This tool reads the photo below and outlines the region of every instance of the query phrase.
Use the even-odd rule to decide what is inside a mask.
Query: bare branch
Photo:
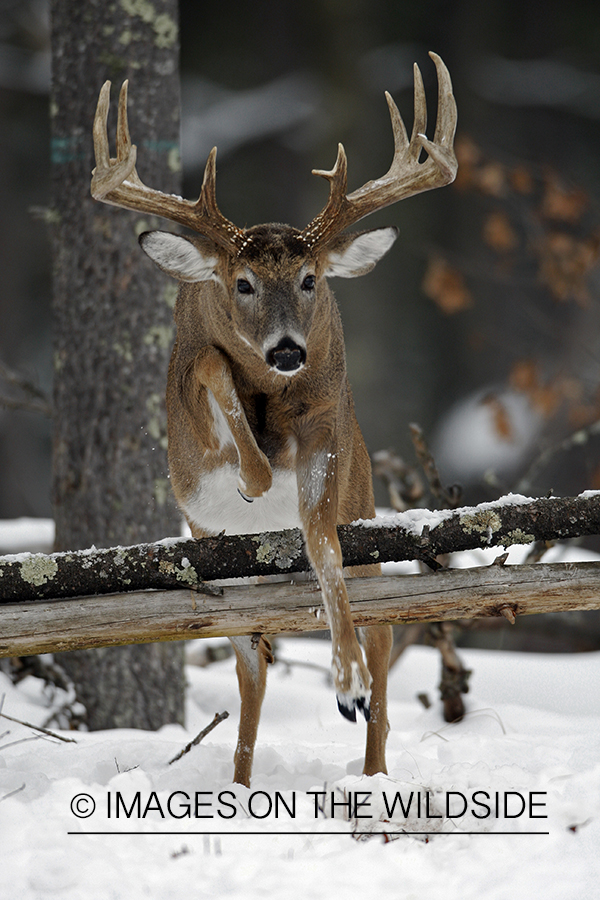
[[[211,722],[190,742],[174,757],[169,761],[169,765],[177,761],[190,751],[195,746],[199,743],[219,724],[226,719],[229,715],[228,711],[223,711],[222,713],[216,714]]]
[[[399,512],[422,504],[424,495],[424,487],[414,467],[407,464],[392,450],[380,450],[372,455],[373,475],[382,479],[387,487],[392,508]]]
[[[455,509],[459,504],[461,497],[461,488],[455,485],[448,488],[443,487],[435,461],[422,430],[419,425],[413,423],[408,426],[417,456],[426,476],[432,496],[439,502],[442,508]]]
[[[0,377],[11,387],[16,389],[25,395],[21,398],[14,398],[0,395],[0,407],[11,410],[24,410],[39,413],[49,418],[53,415],[52,405],[46,394],[29,379],[22,375],[12,370],[0,359]]]
[[[586,427],[582,428],[555,444],[548,447],[535,458],[530,465],[528,470],[520,480],[517,489],[521,491],[528,491],[538,475],[560,454],[568,452],[577,446],[581,446],[600,433],[600,421],[595,421]]]
[[[78,743],[74,738],[67,738],[57,734],[41,726],[37,726],[10,716],[6,713],[0,712],[0,716],[12,722],[19,724],[63,742],[69,742]]]

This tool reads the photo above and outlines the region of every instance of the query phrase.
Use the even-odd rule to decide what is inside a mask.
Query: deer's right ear
[[[218,261],[216,256],[209,249],[199,248],[187,238],[166,232],[154,231],[141,234],[139,240],[141,246],[144,251],[162,271],[178,280],[188,282],[201,282],[216,279],[215,270]]]

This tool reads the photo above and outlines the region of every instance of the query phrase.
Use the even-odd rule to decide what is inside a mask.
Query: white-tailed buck
[[[387,94],[395,143],[394,159],[387,174],[346,195],[347,158],[341,143],[333,170],[314,172],[330,181],[330,194],[324,209],[302,230],[276,223],[241,229],[226,219],[217,208],[215,189],[216,149],[209,156],[199,199],[195,203],[145,187],[136,173],[136,147],[131,144],[127,121],[127,83],[122,86],[119,104],[116,159],[110,158],[107,131],[110,83],[103,85],[93,126],[96,162],[91,189],[94,197],[107,203],[172,220],[196,232],[190,238],[163,232],[144,233],[139,240],[143,249],[161,269],[181,282],[175,309],[177,336],[170,363],[167,392],[169,462],[174,493],[195,537],[301,527],[308,554],[320,586],[331,632],[333,677],[340,713],[355,722],[357,708],[368,722],[364,773],[386,772],[385,747],[388,728],[386,695],[391,626],[360,629],[366,663],[351,620],[336,525],[375,516],[370,462],[356,418],[347,378],[342,323],[327,278],[366,275],[390,248],[398,234],[393,226],[349,234],[345,229],[371,213],[404,198],[453,182],[457,167],[453,150],[456,110],[449,73],[440,58],[432,53],[440,85],[434,141],[426,139],[426,102],[420,71],[415,65],[414,125],[410,141],[393,99]],[[250,636],[233,639],[241,698],[241,715],[235,761],[235,780],[248,786],[271,649],[266,638],[254,643]],[[353,569],[353,575],[377,574],[377,565]]]

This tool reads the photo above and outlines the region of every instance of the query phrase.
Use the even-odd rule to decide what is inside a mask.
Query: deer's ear
[[[140,244],[145,253],[149,256],[162,271],[178,280],[188,282],[200,282],[216,279],[215,270],[218,260],[208,241],[205,249],[200,241],[194,243],[187,238],[166,232],[157,231],[143,233],[139,239]]]
[[[398,235],[398,229],[394,227],[384,227],[360,233],[342,235],[334,241],[329,250],[324,273],[325,277],[358,277],[371,271],[377,263],[391,247]]]

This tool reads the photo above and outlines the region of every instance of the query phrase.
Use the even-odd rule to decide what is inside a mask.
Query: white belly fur
[[[247,534],[281,530],[300,527],[298,503],[297,481],[295,472],[283,469],[274,470],[272,487],[263,497],[255,498],[251,504],[243,499],[238,491],[239,468],[230,465],[226,465],[201,476],[197,488],[184,505],[184,510],[190,522],[208,533],[219,534],[224,531],[229,534]]]

